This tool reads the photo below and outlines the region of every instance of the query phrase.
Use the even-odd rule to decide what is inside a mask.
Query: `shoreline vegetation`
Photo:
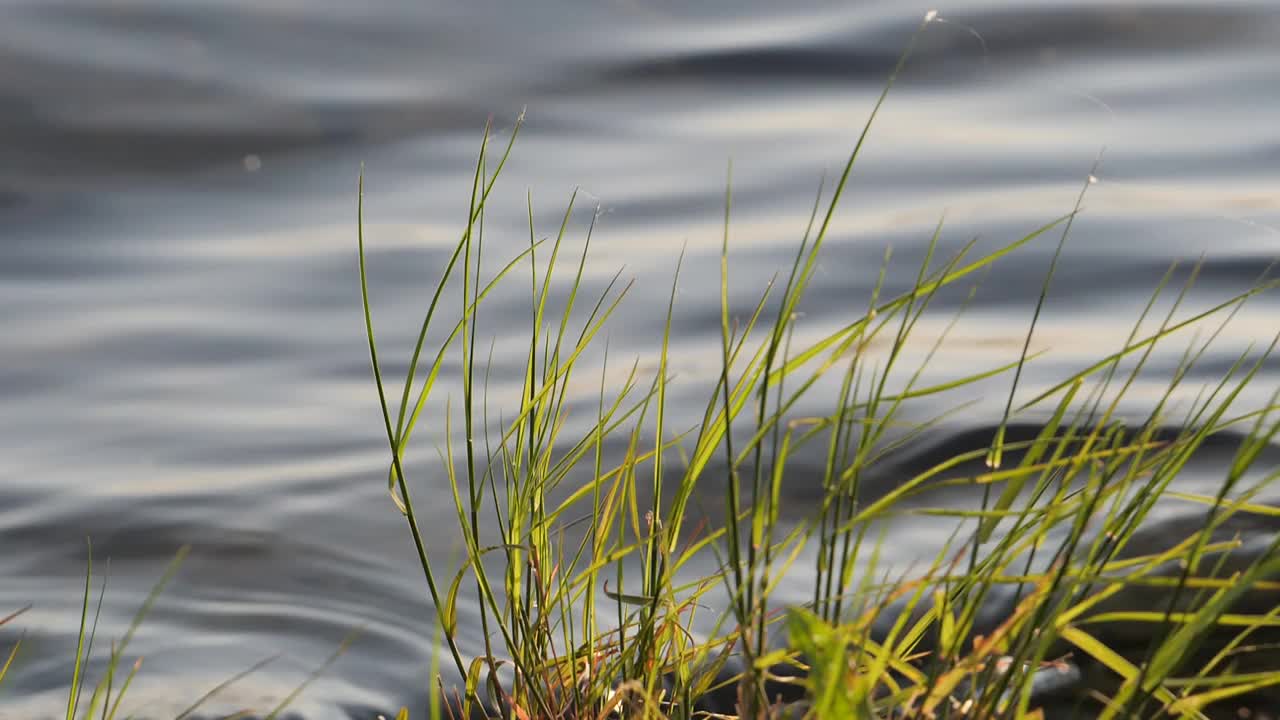
[[[882,296],[885,271],[861,314],[817,341],[799,339],[800,308],[843,192],[877,112],[912,51],[907,46],[830,192],[820,191],[794,257],[752,308],[729,307],[732,190],[726,190],[720,269],[720,377],[704,390],[704,414],[692,429],[677,426],[667,406],[677,266],[655,373],[631,364],[620,384],[586,361],[629,289],[618,277],[594,298],[581,293],[590,229],[570,279],[560,278],[573,200],[554,236],[539,241],[530,207],[528,246],[495,271],[482,272],[485,209],[519,132],[519,121],[498,153],[486,128],[472,184],[467,224],[432,294],[399,390],[385,378],[369,304],[361,177],[358,243],[366,332],[389,451],[386,485],[416,548],[443,650],[432,662],[432,705],[398,717],[609,718],[804,718],[1262,717],[1256,706],[1280,708],[1280,508],[1266,504],[1266,492],[1280,471],[1256,464],[1280,431],[1278,389],[1261,398],[1253,382],[1277,342],[1249,348],[1190,404],[1174,401],[1217,335],[1246,301],[1279,284],[1269,276],[1210,307],[1183,307],[1198,272],[1179,288],[1170,267],[1122,345],[1101,352],[1095,364],[1034,393],[1018,387],[1057,260],[1091,182],[1086,178],[1074,209],[983,256],[970,244],[943,256],[938,225],[911,290]],[[1021,351],[1005,364],[941,384],[925,385],[928,360],[948,342],[944,332],[918,367],[904,367],[906,341],[940,292],[965,288],[994,263],[1034,241],[1057,243]],[[864,484],[889,453],[920,441],[946,417],[908,423],[902,413],[911,401],[934,403],[963,387],[1008,380],[1007,407],[988,445],[947,458],[875,492]],[[479,311],[490,292],[504,281],[531,287],[522,392],[499,424],[487,403],[486,344]],[[420,421],[461,444],[444,446],[431,475],[447,478],[464,553],[458,559],[426,547],[415,508],[424,485],[410,474],[405,452]],[[105,672],[90,692],[84,680],[93,645],[90,570],[66,718],[115,717],[135,672],[119,668],[129,637],[113,644]],[[897,578],[879,568],[878,527],[905,512],[956,525],[954,539],[922,570]],[[801,450],[824,458],[820,499],[803,523],[781,523],[788,464]],[[1119,407],[1156,350],[1178,342],[1182,358],[1144,419],[1123,416]],[[1175,481],[1202,444],[1227,435],[1236,447],[1215,495],[1177,490]],[[1146,522],[1158,500],[1183,502],[1194,518],[1177,537],[1148,538]],[[964,486],[981,496],[981,508],[925,507],[907,502],[945,486]],[[459,645],[459,607],[472,601],[485,651],[467,658]],[[807,604],[783,605],[772,596],[802,562],[812,583]],[[724,505],[709,524],[695,505],[695,491],[713,475],[724,487]],[[570,424],[570,383],[596,386],[595,416],[584,432],[580,407]],[[799,402],[819,386],[834,399],[826,415],[797,417]],[[443,413],[425,412],[446,366],[459,368]],[[709,557],[721,571],[690,583],[679,571]],[[714,616],[714,633],[694,634],[694,616]],[[998,597],[1008,611],[993,623],[984,618]],[[430,329],[448,334],[436,348],[426,343]],[[1244,394],[1262,409],[1232,410]],[[18,649],[0,667],[0,688]],[[277,717],[301,688],[265,717]],[[1033,420],[1035,432],[1009,433]]]
[[[485,208],[520,128],[492,161],[487,129],[473,180],[469,220],[429,303],[398,399],[387,392],[370,315],[361,231],[361,278],[370,351],[391,455],[388,486],[415,543],[450,661],[466,685],[437,699],[431,717],[483,714],[520,718],[799,716],[818,718],[1038,717],[1050,714],[1049,697],[1073,717],[1203,717],[1227,705],[1231,714],[1280,685],[1275,638],[1280,535],[1241,537],[1239,527],[1265,527],[1280,511],[1256,501],[1278,472],[1252,465],[1280,430],[1275,394],[1259,410],[1230,414],[1276,344],[1248,350],[1188,409],[1171,401],[1224,324],[1247,299],[1277,284],[1268,278],[1208,309],[1181,311],[1197,271],[1182,289],[1170,289],[1173,268],[1162,278],[1124,345],[1027,401],[1016,391],[1059,254],[1093,177],[1087,178],[1073,211],[982,257],[971,256],[972,244],[940,258],[938,226],[910,291],[882,298],[884,269],[863,314],[817,342],[795,342],[798,311],[846,183],[882,102],[912,50],[907,46],[828,196],[820,194],[795,256],[753,308],[728,307],[732,192],[726,189],[720,284],[721,371],[694,429],[676,432],[666,412],[677,268],[655,373],[643,378],[634,364],[622,386],[600,380],[595,421],[587,431],[566,436],[567,387],[628,289],[614,283],[591,299],[579,295],[592,226],[559,308],[548,302],[573,203],[554,237],[539,242],[530,207],[529,247],[492,275],[481,276]],[[1058,240],[1020,355],[1004,366],[934,387],[922,384],[924,365],[895,373],[908,337],[939,291],[958,286],[1024,244]],[[918,440],[943,418],[898,428],[905,402],[944,394],[995,376],[1012,378],[1005,413],[989,446],[942,462],[876,496],[861,486],[887,451]],[[464,445],[441,450],[465,552],[460,568],[429,555],[420,532],[403,454],[450,351],[460,369],[461,403],[435,416],[450,439],[458,422]],[[493,432],[477,351],[485,341],[476,318],[488,292],[515,272],[527,272],[532,293],[522,396],[513,416]],[[902,512],[922,513],[972,525],[914,577],[877,581],[874,524]],[[826,459],[822,497],[813,516],[792,529],[779,526],[788,462],[802,447],[819,448]],[[1145,421],[1121,417],[1120,404],[1156,349],[1182,333],[1193,338]],[[1171,484],[1206,438],[1238,433],[1239,445],[1215,496],[1188,495]],[[1184,537],[1143,538],[1144,521],[1160,498],[1176,498],[1203,513]],[[904,501],[945,482],[980,488],[982,509],[904,508]],[[769,598],[801,557],[812,560],[812,601],[805,607],[777,607]],[[486,650],[478,659],[463,658],[455,640],[459,597],[473,597]],[[697,484],[713,472],[727,473],[724,512],[711,524],[701,524],[691,505]],[[839,385],[829,415],[794,419],[788,412],[822,380]],[[721,572],[690,584],[677,573],[701,554],[712,554]],[[977,625],[987,601],[1013,592],[1009,615],[990,628]],[[1024,417],[1047,418],[1031,440],[1006,440],[1006,427]],[[1108,647],[1106,628],[1119,626],[1144,639],[1135,647]],[[698,612],[720,613],[712,637],[695,637],[691,617]],[[423,347],[433,321],[452,331],[438,348]],[[945,474],[977,462],[981,469],[958,479]],[[570,538],[565,529],[581,517],[589,527]],[[570,322],[579,303],[591,308],[582,322]],[[1153,310],[1170,293],[1175,297],[1163,317]],[[461,299],[460,316],[436,317]],[[728,603],[704,602],[716,590]],[[604,452],[621,442],[622,457]]]

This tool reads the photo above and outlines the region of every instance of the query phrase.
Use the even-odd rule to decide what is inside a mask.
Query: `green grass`
[[[396,402],[383,372],[370,309],[361,183],[360,274],[369,347],[390,455],[387,485],[413,540],[450,661],[466,686],[437,700],[432,715],[464,715],[483,705],[514,718],[694,717],[694,701],[715,690],[728,657],[739,658],[734,714],[754,719],[777,712],[778,667],[794,665],[807,702],[788,709],[814,717],[1034,717],[1031,686],[1070,657],[1106,676],[1083,701],[1102,717],[1204,717],[1204,708],[1280,684],[1280,673],[1246,671],[1247,660],[1274,650],[1253,640],[1278,624],[1277,613],[1239,610],[1247,593],[1274,590],[1280,554],[1231,555],[1241,541],[1223,533],[1242,517],[1280,513],[1253,500],[1279,474],[1254,462],[1280,429],[1275,395],[1260,410],[1231,414],[1275,345],[1249,349],[1188,408],[1173,403],[1222,327],[1249,298],[1276,285],[1267,279],[1208,308],[1184,309],[1192,282],[1173,290],[1171,267],[1125,341],[1092,365],[1023,401],[1017,389],[1054,269],[1050,266],[1021,351],[1004,365],[943,384],[925,385],[927,363],[948,342],[944,333],[917,368],[900,368],[908,340],[940,291],[972,283],[995,262],[1031,243],[1056,240],[1055,264],[1089,184],[1074,209],[983,256],[970,243],[944,258],[937,225],[911,291],[883,296],[884,269],[863,311],[818,341],[798,341],[799,309],[882,94],[828,196],[820,194],[792,262],[751,309],[729,307],[732,192],[726,191],[720,279],[720,378],[703,390],[704,411],[690,430],[668,412],[677,263],[655,370],[646,375],[636,359],[617,382],[608,362],[584,361],[630,289],[616,278],[599,296],[584,297],[582,279],[594,222],[569,277],[561,277],[573,199],[556,233],[540,240],[530,207],[527,246],[494,272],[484,275],[485,211],[520,128],[495,157],[486,128],[463,232],[431,295]],[[940,408],[952,391],[1006,377],[1009,402],[991,444],[909,476],[883,495],[868,493],[862,483],[888,453],[917,441],[946,417],[909,423],[903,409],[917,399]],[[530,288],[522,390],[514,407],[490,408],[480,309],[498,284],[520,282]],[[427,481],[409,477],[406,451],[420,422],[429,417],[436,437],[465,439],[442,447],[430,481],[450,488],[464,558],[447,564],[424,543],[413,494]],[[974,524],[910,577],[883,577],[877,527],[904,513]],[[1230,431],[1245,437],[1213,498],[1178,494],[1171,485],[1207,438]],[[805,522],[784,525],[780,520],[789,460],[816,450],[825,457],[822,502]],[[1160,498],[1202,505],[1205,528],[1154,550],[1131,543]],[[1123,416],[1119,408],[1157,349],[1180,342],[1183,358],[1144,420]],[[811,561],[812,599],[805,607],[780,607],[770,599],[788,568]],[[964,485],[982,495],[980,510],[921,506],[926,490]],[[1150,642],[1137,653],[1110,648],[1098,638],[1108,622],[1148,628]],[[1020,598],[1003,624],[977,635],[979,611],[999,589],[1017,589]],[[705,526],[694,493],[711,472],[728,474],[724,505]],[[458,608],[465,601],[478,607],[483,653],[466,658],[459,644]],[[826,415],[798,416],[800,400],[815,388],[840,388]],[[594,417],[570,416],[571,393],[585,381],[599,386]],[[1116,600],[1140,588],[1158,588],[1158,607],[1126,608]],[[459,369],[442,409],[430,404],[450,356]],[[1032,417],[1040,429],[1032,440],[1007,441],[1005,426]],[[678,571],[710,557],[721,571],[691,583]],[[715,634],[697,637],[691,630],[696,614],[715,614]],[[428,347],[429,330],[443,323],[444,341]],[[1189,661],[1211,636],[1209,660]],[[886,634],[871,629],[894,617]],[[1154,309],[1173,296],[1163,317]]]

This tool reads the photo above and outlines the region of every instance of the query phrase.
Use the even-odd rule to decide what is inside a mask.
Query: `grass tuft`
[[[821,187],[793,260],[739,322],[728,300],[733,180],[727,180],[720,271],[720,368],[695,426],[680,430],[668,407],[676,288],[683,257],[677,260],[655,372],[646,377],[637,359],[618,383],[607,347],[597,368],[583,361],[628,292],[618,277],[588,302],[582,282],[595,216],[569,278],[557,277],[576,197],[571,197],[555,236],[539,241],[530,197],[527,246],[489,277],[483,276],[486,207],[516,135],[494,163],[486,127],[463,231],[429,301],[396,408],[390,402],[370,313],[362,210],[358,248],[368,344],[387,437],[392,498],[407,522],[461,689],[432,699],[445,715],[520,718],[864,717],[868,718],[1041,717],[1054,702],[1108,717],[1205,717],[1208,709],[1280,686],[1276,607],[1258,601],[1280,587],[1280,536],[1260,529],[1280,512],[1258,499],[1280,473],[1257,464],[1280,430],[1275,395],[1258,410],[1232,415],[1276,345],[1248,349],[1178,417],[1173,401],[1222,329],[1251,297],[1277,286],[1270,277],[1205,309],[1183,311],[1199,266],[1152,327],[1150,314],[1170,294],[1171,266],[1121,346],[1019,404],[1019,387],[1050,281],[1090,183],[1069,212],[979,256],[970,242],[943,258],[940,220],[910,289],[891,297],[884,289],[886,259],[865,310],[822,338],[802,339],[799,310],[871,122],[911,52],[907,47],[826,199]],[[1059,238],[1020,352],[1006,364],[930,386],[924,373],[948,339],[945,331],[916,367],[905,367],[906,348],[941,291],[969,286],[1000,260],[1055,231]],[[411,435],[453,351],[457,356],[462,452],[447,441],[439,456],[463,546],[462,562],[446,567],[427,555],[403,457]],[[923,438],[954,410],[918,422],[905,419],[909,405],[1003,378],[1010,380],[1006,405],[990,443],[908,472],[890,488],[871,485],[892,453]],[[529,317],[521,392],[513,407],[490,408],[487,372],[477,365],[486,295],[521,272],[528,272]],[[925,569],[897,577],[882,568],[883,529],[902,514],[947,519],[957,530]],[[1127,418],[1119,410],[1156,350],[1190,333],[1199,329],[1146,418]],[[1173,484],[1205,442],[1231,435],[1240,445],[1214,497],[1180,492]],[[820,499],[804,522],[783,526],[789,463],[803,451],[824,457]],[[1152,537],[1147,522],[1158,501],[1202,506],[1204,521],[1177,537]],[[464,601],[477,611],[484,650],[477,658],[463,658],[458,617]],[[724,476],[724,507],[716,514],[695,509],[695,494],[712,473]],[[811,600],[789,607],[771,599],[808,562]],[[930,504],[931,492],[962,485],[983,498],[977,510]],[[570,406],[571,388],[598,370],[593,418]],[[821,387],[833,399],[826,415],[799,416],[800,402]],[[721,570],[690,582],[680,569],[710,558]],[[432,322],[454,323],[437,349],[425,346]],[[449,399],[436,428],[452,439],[457,409]],[[449,292],[459,301],[457,319],[439,319]]]

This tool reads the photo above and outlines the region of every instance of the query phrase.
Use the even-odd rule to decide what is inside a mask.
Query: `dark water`
[[[0,616],[30,602],[35,608],[0,634],[6,652],[18,625],[28,631],[23,661],[0,690],[0,716],[56,715],[69,678],[88,536],[110,579],[99,634],[116,638],[171,554],[188,542],[194,551],[131,648],[146,658],[128,709],[147,716],[171,715],[229,675],[279,651],[281,659],[221,695],[210,708],[267,710],[357,626],[364,637],[293,706],[310,718],[345,717],[344,706],[389,708],[424,696],[433,615],[403,527],[380,482],[385,453],[362,334],[354,246],[355,180],[363,164],[378,329],[398,372],[435,277],[462,224],[480,131],[489,116],[504,134],[523,106],[529,117],[485,227],[491,252],[505,257],[526,242],[525,191],[531,187],[539,233],[552,233],[573,188],[580,187],[576,240],[597,203],[602,209],[584,284],[597,293],[620,266],[638,281],[609,334],[611,356],[652,366],[676,253],[688,243],[675,327],[673,418],[692,423],[718,370],[717,262],[727,160],[733,159],[733,307],[743,313],[796,247],[822,174],[837,173],[889,71],[926,9],[888,1],[831,3],[473,2],[442,9],[415,2],[78,1],[10,0],[0,10]],[[1053,351],[1028,370],[1028,394],[1118,346],[1168,264],[1206,259],[1187,308],[1204,308],[1246,288],[1280,252],[1280,8],[1271,2],[965,2],[941,7],[872,132],[805,308],[803,332],[815,337],[861,312],[887,244],[895,249],[888,284],[910,283],[936,221],[945,212],[944,253],[975,236],[991,248],[1068,211],[1103,147],[1106,152],[1061,265],[1036,343]],[[1030,246],[989,276],[927,378],[940,381],[1015,358],[1054,243]],[[1177,398],[1184,407],[1246,348],[1279,330],[1276,296],[1257,297],[1234,318]],[[494,297],[484,321],[496,335],[493,393],[499,397],[515,383],[528,297],[521,282]],[[999,415],[1008,381],[911,412],[923,419],[972,398],[928,452],[981,445]],[[1159,351],[1123,410],[1139,415],[1161,393],[1191,333]],[[948,529],[904,519],[892,562],[906,564],[945,539]],[[906,362],[918,361],[960,305],[948,297],[921,323]],[[447,502],[424,509],[430,547],[446,555],[457,539]],[[419,482],[443,489],[432,450],[444,437],[440,422],[423,426]],[[1213,486],[1231,448],[1211,446],[1187,476],[1188,487]],[[1262,404],[1280,375],[1270,363],[1240,407]],[[596,387],[584,382],[573,405],[594,408]],[[788,492],[801,499],[813,489],[800,472]]]

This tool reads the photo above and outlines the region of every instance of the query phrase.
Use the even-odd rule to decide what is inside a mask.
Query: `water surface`
[[[526,244],[525,191],[531,191],[538,234],[552,234],[575,187],[574,242],[600,208],[584,286],[598,293],[620,267],[637,282],[608,333],[611,358],[654,360],[676,255],[686,249],[674,329],[672,418],[691,424],[718,369],[718,259],[727,164],[733,160],[733,308],[742,314],[795,251],[822,177],[837,174],[892,67],[927,8],[889,3],[476,2],[445,9],[414,2],[110,2],[19,0],[0,9],[0,228],[0,614],[30,603],[24,660],[0,691],[0,715],[55,716],[69,677],[89,537],[101,570],[111,558],[101,637],[118,637],[167,560],[184,543],[195,549],[131,648],[147,658],[130,707],[143,716],[170,716],[222,679],[276,652],[282,658],[221,696],[209,709],[267,709],[325,658],[354,625],[365,635],[294,707],[308,718],[335,718],[422,701],[434,618],[405,530],[380,481],[386,453],[363,340],[355,257],[355,184],[362,165],[377,327],[394,371],[402,370],[422,308],[463,222],[480,132],[491,117],[501,140],[523,107],[528,119],[486,221],[486,244],[495,258]],[[1280,11],[1269,2],[1026,2],[967,0],[940,8],[877,121],[842,204],[800,328],[812,337],[845,323],[864,307],[887,245],[894,247],[888,285],[910,284],[938,219],[944,255],[976,236],[990,249],[1069,211],[1092,169],[1096,176],[1056,277],[1035,345],[1053,350],[1024,377],[1027,394],[1118,347],[1169,263],[1205,262],[1186,306],[1202,309],[1245,289],[1276,257],[1280,241]],[[1015,358],[1054,244],[1051,238],[1027,248],[988,276],[928,377],[943,380]],[[1259,296],[1234,317],[1178,398],[1186,404],[1249,346],[1276,333],[1277,297]],[[518,379],[528,299],[520,282],[495,296],[483,320],[494,335],[493,394],[511,393]],[[1001,412],[1007,379],[981,392],[911,409],[920,420],[972,398],[931,447],[980,445]],[[1124,410],[1139,418],[1161,391],[1191,335],[1158,352]],[[423,425],[417,476],[429,493],[444,489],[432,450],[445,438],[440,422]],[[908,563],[945,533],[904,519],[895,562]],[[908,355],[919,359],[965,298],[941,297]],[[431,547],[447,554],[457,541],[446,503],[424,509]],[[1186,482],[1212,487],[1231,448],[1211,446]],[[1261,404],[1280,376],[1271,362],[1244,403]],[[585,384],[572,402],[593,409],[597,389]],[[788,492],[801,499],[814,488],[800,472]],[[474,629],[461,638],[469,653],[482,647]]]

